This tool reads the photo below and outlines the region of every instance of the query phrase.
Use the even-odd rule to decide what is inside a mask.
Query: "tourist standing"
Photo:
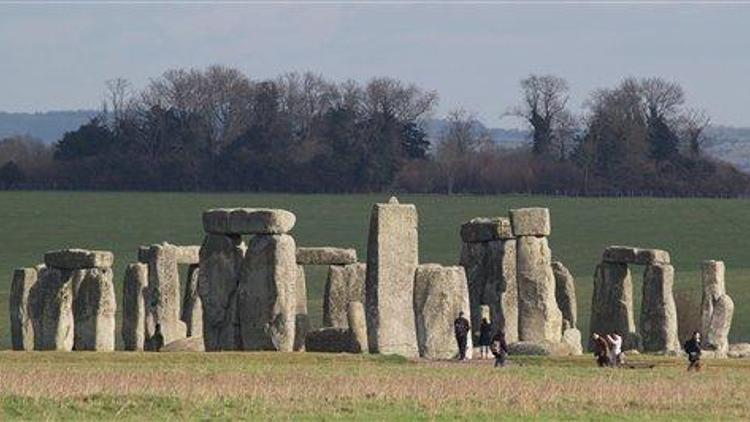
[[[616,367],[621,365],[624,361],[622,350],[622,337],[616,331],[606,337],[609,344],[610,356],[610,361],[612,365]]]
[[[596,359],[597,363],[599,367],[609,366],[609,346],[607,340],[601,336],[597,333],[593,333],[592,337],[594,349],[594,355]]]
[[[505,366],[506,362],[506,357],[508,353],[508,349],[507,344],[505,339],[505,335],[503,330],[498,330],[492,339],[491,346],[491,350],[495,358],[495,362],[494,366],[496,367],[500,366],[501,367]]]
[[[690,339],[686,341],[684,345],[684,349],[688,356],[689,365],[688,365],[687,371],[693,370],[700,371],[701,367],[700,359],[702,354],[701,345],[700,333],[697,331],[695,331]]]
[[[490,347],[492,343],[492,326],[487,318],[483,318],[480,325],[480,333],[479,337],[480,353],[481,359],[488,359],[490,356]]]
[[[454,324],[454,332],[458,346],[459,350],[459,360],[465,361],[466,357],[467,339],[471,329],[469,321],[465,317],[463,312],[459,312],[458,318],[455,319]]]

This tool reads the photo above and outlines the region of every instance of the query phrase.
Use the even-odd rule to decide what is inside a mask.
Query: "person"
[[[483,318],[480,325],[479,346],[480,344],[480,355],[481,359],[488,359],[490,356],[490,347],[493,341],[492,336],[492,326],[487,318]]]
[[[609,366],[609,347],[608,343],[605,338],[601,336],[597,333],[593,333],[592,337],[593,343],[594,355],[596,359],[597,363],[599,367]]]
[[[688,356],[689,365],[688,366],[687,371],[693,370],[700,371],[701,367],[700,359],[702,353],[701,348],[701,344],[700,333],[697,331],[695,331],[690,339],[687,340],[684,345],[684,349]]]
[[[617,331],[616,331],[611,334],[606,336],[607,341],[609,345],[610,353],[609,359],[612,366],[618,367],[624,363],[624,356],[622,352],[622,338]]]
[[[458,318],[455,319],[454,324],[454,332],[458,346],[459,350],[459,360],[466,360],[467,338],[471,330],[470,324],[468,320],[464,316],[464,312],[459,312]]]
[[[501,367],[505,366],[506,362],[506,357],[508,353],[508,349],[505,337],[504,331],[499,328],[493,337],[492,336],[491,347],[490,349],[495,357],[495,362],[494,366],[496,367],[500,366]]]

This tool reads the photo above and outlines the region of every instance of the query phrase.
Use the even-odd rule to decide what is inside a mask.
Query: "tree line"
[[[560,193],[576,195],[659,195],[736,196],[745,194],[750,178],[727,164],[704,157],[702,149],[709,117],[688,107],[681,86],[659,78],[625,79],[616,87],[593,91],[580,114],[571,111],[568,85],[561,77],[534,74],[521,81],[519,104],[506,110],[505,115],[519,117],[529,126],[529,147],[511,149],[494,142],[472,113],[460,109],[449,112],[442,131],[434,140],[428,137],[426,124],[437,106],[438,93],[392,78],[374,78],[365,82],[332,81],[313,73],[290,73],[266,80],[254,80],[236,69],[216,65],[205,69],[171,69],[138,91],[123,79],[108,81],[102,113],[50,146],[23,136],[0,141],[0,188],[32,188],[113,190],[347,192],[376,192],[388,190],[431,193]]]

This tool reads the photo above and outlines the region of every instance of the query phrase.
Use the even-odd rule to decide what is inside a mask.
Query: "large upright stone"
[[[296,255],[297,263],[303,265],[345,265],[357,262],[357,255],[355,249],[345,248],[323,247],[302,247],[297,249]]]
[[[181,304],[180,285],[176,246],[164,243],[150,246],[150,258],[148,262],[148,284],[146,306],[146,344],[152,344],[151,339],[159,338],[159,345],[154,348],[146,347],[156,350],[164,345],[187,336],[187,329],[185,324],[181,319]]]
[[[722,261],[709,260],[703,262],[701,267],[702,271],[703,294],[701,308],[701,331],[704,336],[704,345],[716,351],[717,356],[721,357],[726,356],[729,348],[728,338],[733,316],[734,304],[731,298],[726,294],[725,281],[725,267]]]
[[[374,353],[395,354],[410,357],[418,356],[415,321],[412,316],[414,311],[413,304],[414,276],[418,261],[418,219],[416,207],[412,204],[400,204],[393,198],[387,203],[378,203],[373,206],[370,222],[367,256],[366,307],[369,350]]]
[[[249,241],[248,248],[241,272],[238,303],[241,337],[244,350],[267,350],[290,351],[294,349],[296,309],[296,286],[298,275],[298,267],[296,263],[296,247],[294,239],[288,235],[257,235]]]
[[[195,264],[188,267],[187,280],[185,291],[183,295],[181,320],[185,323],[188,337],[203,337],[203,308],[200,296],[198,292],[198,286],[200,273],[200,269],[199,265]]]
[[[72,306],[74,318],[74,350],[105,351],[114,351],[115,345],[115,322],[116,302],[113,281],[112,268],[92,268],[76,270],[72,273],[73,293],[73,302]]]
[[[349,329],[351,332],[355,352],[360,353],[368,353],[368,341],[365,310],[364,305],[360,302],[354,301],[348,303],[347,310],[347,314]]]
[[[551,232],[551,225],[549,208],[522,208],[520,209],[510,209],[510,216],[514,236],[549,236]]]
[[[108,251],[102,251],[78,249],[65,249],[45,253],[44,259],[46,266],[66,270],[71,270],[89,268],[111,268],[113,264],[114,258],[112,253]]]
[[[437,264],[422,264],[417,267],[414,288],[414,310],[419,351],[421,357],[432,359],[449,359],[457,356],[458,352],[453,330],[453,322],[461,311],[470,319],[469,298],[466,277],[462,266],[444,267]],[[473,348],[469,342],[468,349]]]
[[[621,263],[601,262],[595,269],[590,321],[590,334],[597,333],[602,335],[617,332],[623,337],[623,350],[640,349],[640,340],[636,330],[633,307],[633,290],[631,274],[627,264]]]
[[[553,261],[552,267],[556,283],[556,301],[562,313],[563,320],[568,322],[570,328],[577,328],[577,305],[575,289],[575,281],[573,276],[567,268],[559,261]]]
[[[11,336],[13,350],[34,350],[34,330],[30,305],[30,296],[37,282],[37,270],[34,268],[19,268],[14,271],[11,287],[9,300],[10,304]]]
[[[485,242],[473,243],[463,242],[461,251],[460,264],[464,267],[468,283],[471,307],[472,325],[476,331],[480,325],[482,315],[479,308],[483,305],[489,306],[491,320],[495,329],[504,329],[507,341],[511,343],[518,340],[518,289],[516,275],[516,244],[514,240],[494,240]]]
[[[654,264],[646,267],[643,277],[643,293],[641,309],[640,331],[643,350],[647,352],[675,352],[680,350],[680,344],[678,336],[677,313],[673,295],[674,269],[670,264]]]
[[[123,286],[123,294],[122,301],[123,305],[122,320],[122,337],[125,350],[132,351],[144,351],[145,337],[145,301],[146,291],[148,287],[148,268],[147,264],[141,263],[129,264],[126,269]]]
[[[46,350],[69,351],[73,350],[74,337],[73,298],[73,283],[70,270],[62,270],[54,268],[39,269],[37,282],[29,299],[31,307],[32,322],[34,327],[34,350],[42,351]]]
[[[555,294],[556,285],[551,263],[551,254],[546,237],[522,236],[517,239],[517,268],[519,328],[519,340],[524,341],[540,342],[541,341],[560,342],[562,334],[562,314],[557,305]]]
[[[310,328],[310,324],[308,314],[307,300],[306,281],[304,266],[298,265],[297,270],[297,274],[295,290],[296,299],[295,324],[295,330],[294,351],[304,351],[306,335]]]
[[[348,328],[347,311],[348,303],[353,301],[365,303],[365,290],[366,264],[362,263],[358,263],[341,266],[335,265],[329,266],[327,280],[324,291],[323,314],[323,325],[330,327]]]
[[[207,234],[200,251],[200,257],[198,290],[203,307],[203,328],[205,347],[206,351],[229,350],[240,350],[242,345],[239,329],[239,321],[237,313],[237,297],[241,267],[245,254],[245,247],[240,236],[236,235]]]
[[[223,234],[284,234],[289,232],[293,228],[296,221],[295,215],[288,211],[280,209],[250,208],[224,208],[220,209],[211,209],[203,213],[203,225],[206,233]]]

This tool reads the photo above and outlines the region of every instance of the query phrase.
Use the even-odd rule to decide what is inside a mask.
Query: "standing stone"
[[[562,342],[568,346],[572,355],[579,355],[583,354],[581,333],[578,329],[574,328],[566,328],[563,332],[562,338]]]
[[[124,345],[124,349],[130,351],[143,351],[145,342],[145,297],[148,284],[148,266],[143,263],[137,263],[133,264],[129,264],[126,269],[123,287],[122,337]]]
[[[198,292],[198,287],[200,271],[200,267],[196,264],[192,264],[188,268],[186,288],[183,296],[181,320],[185,323],[188,337],[203,337],[203,308],[200,296]]]
[[[594,276],[594,283],[591,307],[590,334],[597,333],[602,335],[617,332],[623,337],[623,350],[640,349],[640,340],[636,330],[633,307],[633,290],[631,274],[627,264],[620,263],[602,262],[596,268]]]
[[[203,308],[203,328],[205,347],[206,351],[229,350],[241,350],[241,339],[239,331],[239,321],[237,313],[237,294],[241,267],[245,254],[245,248],[240,235],[207,234],[201,247],[198,282],[198,289]]]
[[[72,351],[74,340],[73,293],[71,271],[52,268],[43,268],[38,273],[38,279],[30,297],[32,321],[34,328],[34,350],[43,351],[47,350]]]
[[[672,352],[680,350],[680,343],[678,337],[677,314],[673,295],[674,269],[670,264],[654,264],[646,267],[643,277],[643,292],[640,327],[643,350],[647,352]]]
[[[355,353],[368,353],[368,345],[366,319],[364,305],[360,302],[353,301],[348,304],[347,311],[348,323],[352,336],[354,349]]]
[[[725,267],[722,261],[709,260],[702,263],[702,274],[703,292],[701,308],[701,331],[704,336],[704,344],[715,350],[717,355],[721,357],[726,356],[729,348],[728,337],[731,326],[734,308],[734,304],[731,298],[726,294],[725,281]]]
[[[731,326],[734,310],[734,304],[731,298],[727,295],[722,295],[715,301],[711,322],[708,327],[705,344],[716,350],[718,356],[722,357],[726,356],[729,348],[729,341],[728,337]]]
[[[296,306],[296,284],[298,276],[298,267],[296,263],[296,247],[294,239],[288,235],[256,235],[250,241],[241,272],[238,305],[242,342],[244,350],[267,350],[290,351],[294,350]]]
[[[348,302],[358,302],[365,303],[365,292],[366,264],[362,263],[346,265],[335,265],[329,266],[327,280],[324,291],[323,314],[323,325],[330,327],[348,328],[347,311]]]
[[[150,259],[148,263],[148,277],[149,281],[146,304],[146,345],[150,344],[152,338],[161,337],[161,345],[167,344],[187,336],[187,329],[185,324],[181,319],[181,304],[180,285],[176,246],[164,243],[150,246]]]
[[[480,311],[481,305],[489,305],[492,324],[497,329],[504,329],[506,336],[506,340],[510,343],[518,341],[518,289],[516,275],[516,244],[514,240],[493,240],[488,242],[474,243],[464,242],[462,246],[460,264],[464,267],[468,281],[471,306],[472,326],[477,330],[483,316]]]
[[[517,277],[519,302],[518,306],[519,320],[519,340],[524,341],[540,342],[541,341],[560,342],[562,334],[562,314],[557,305],[555,294],[556,283],[551,264],[551,254],[546,237],[522,236],[517,239]]]
[[[37,270],[34,268],[21,268],[14,271],[10,294],[10,312],[12,344],[13,350],[25,350],[29,351],[34,349],[34,329],[31,314],[29,299],[37,281]]]
[[[563,320],[568,322],[570,328],[577,328],[577,306],[575,288],[575,281],[573,276],[570,272],[561,262],[556,261],[552,263],[552,267],[556,283],[556,301],[562,313]]]
[[[297,265],[297,274],[295,290],[296,297],[295,330],[294,351],[304,351],[306,335],[310,328],[307,303],[306,279],[303,265]]]
[[[460,312],[464,312],[465,316],[470,319],[470,313],[469,300],[466,277],[463,267],[458,266],[450,267],[445,267],[435,264],[422,264],[417,267],[414,288],[414,305],[419,353],[422,357],[432,359],[449,359],[457,356],[458,350],[453,330],[453,322],[458,316]],[[467,351],[472,349],[471,341],[468,342]]]
[[[105,351],[114,351],[115,343],[115,322],[116,302],[114,290],[112,268],[92,268],[75,270],[72,275],[73,281],[73,289],[74,341],[74,350]]]
[[[366,307],[369,350],[374,353],[402,355],[408,357],[416,357],[418,353],[413,303],[414,277],[418,261],[418,219],[416,207],[412,204],[400,204],[394,197],[387,203],[378,203],[373,206],[370,222],[367,256],[366,299]]]

